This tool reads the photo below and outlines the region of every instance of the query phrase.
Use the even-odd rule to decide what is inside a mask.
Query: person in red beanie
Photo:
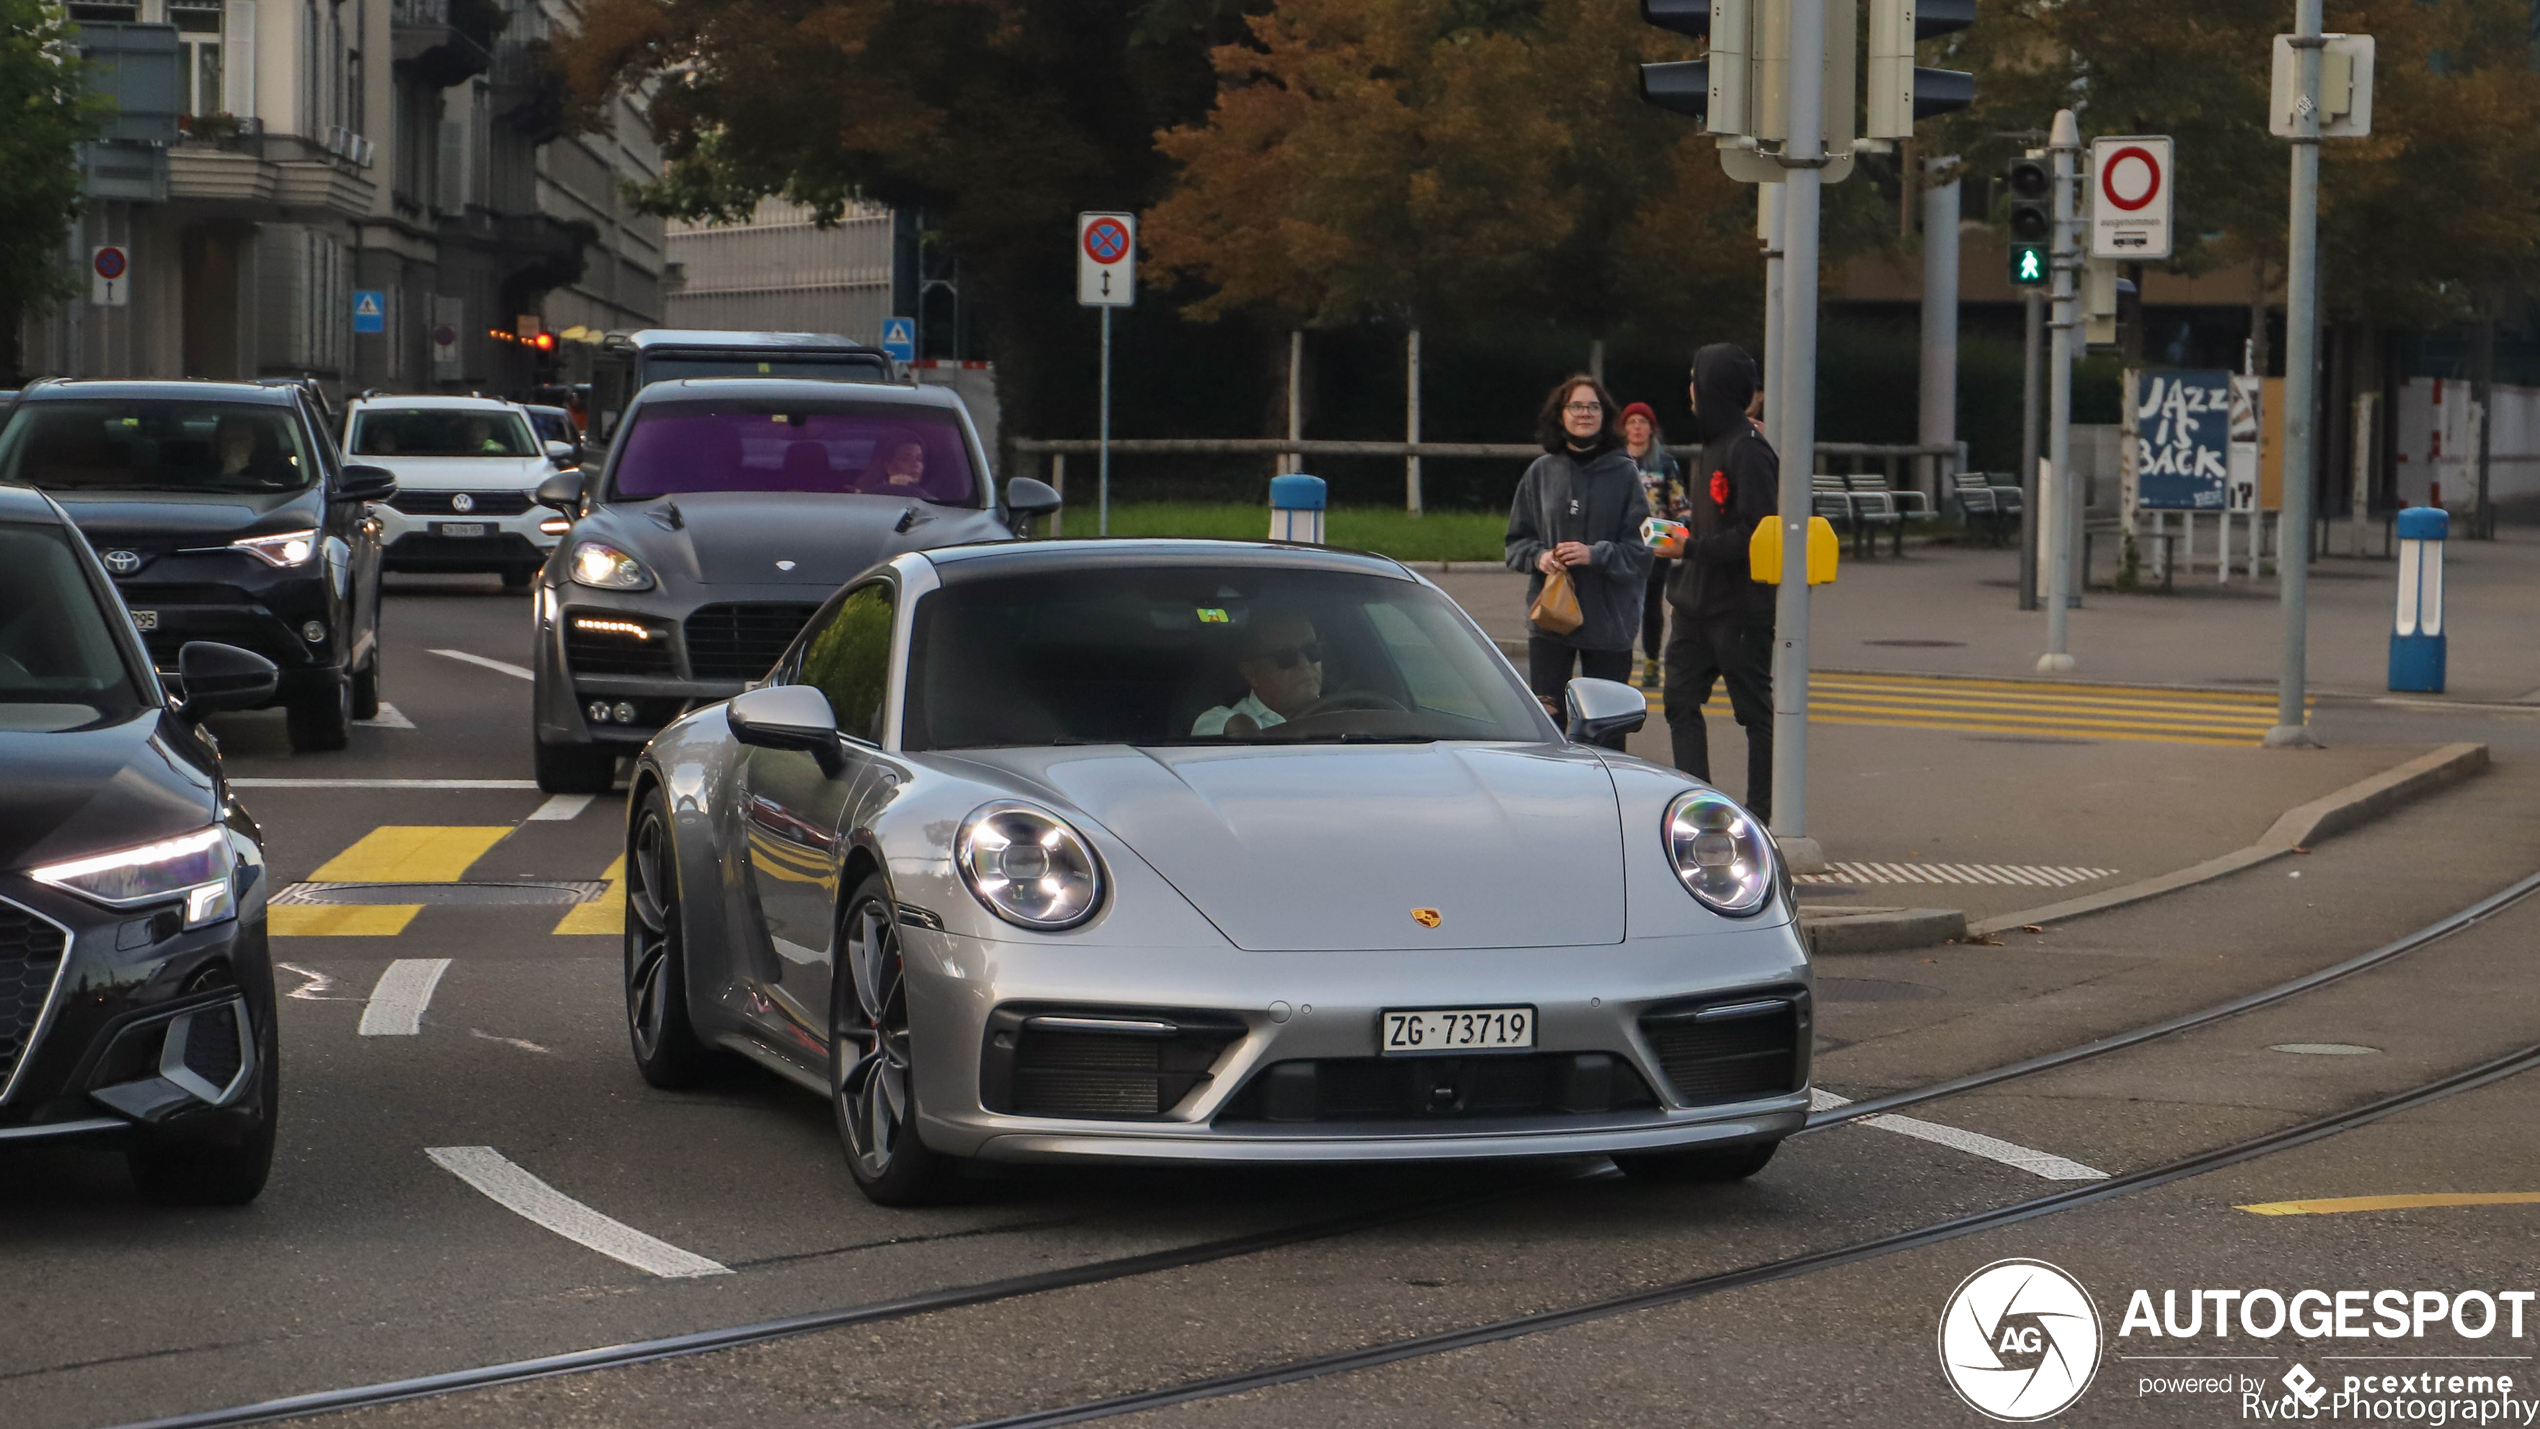
[[[1679,463],[1666,453],[1654,412],[1649,404],[1635,401],[1624,408],[1622,418],[1627,451],[1639,473],[1651,515],[1681,522],[1690,512]],[[1655,557],[1644,593],[1641,640],[1645,655],[1641,683],[1648,689],[1660,688],[1667,608],[1665,588],[1672,561]]]

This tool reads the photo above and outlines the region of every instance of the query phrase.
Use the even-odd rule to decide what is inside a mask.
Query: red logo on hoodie
[[[1730,492],[1730,485],[1724,470],[1715,470],[1710,479],[1709,494],[1715,505],[1725,507],[1728,503]]]

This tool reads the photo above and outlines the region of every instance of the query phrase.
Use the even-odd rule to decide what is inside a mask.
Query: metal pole
[[[2319,742],[2306,725],[2306,607],[2315,459],[2315,386],[2318,334],[2317,194],[2323,0],[2297,0],[2294,50],[2297,83],[2292,144],[2287,283],[2288,314],[2284,387],[2286,444],[2278,535],[2278,564],[2283,617],[2283,642],[2277,723],[2263,739],[2268,747],[2315,747]]]
[[[1924,249],[1920,366],[1920,443],[1929,446],[1955,445],[1959,322],[1959,254],[1960,182],[1953,177],[1949,182],[1924,189],[1923,237]],[[1931,472],[1930,501],[1935,512],[1946,506],[1938,458],[1917,458],[1917,486],[1923,471]],[[1954,157],[1927,162],[1926,173],[1955,172]]]
[[[1421,331],[1414,325],[1408,333],[1406,364],[1406,441],[1415,444],[1421,441]],[[1406,511],[1414,517],[1423,512],[1421,458],[1417,454],[1406,455]]]
[[[1766,391],[1763,433],[1768,444],[1787,461],[1789,451],[1782,429],[1784,407],[1777,389],[1785,350],[1786,244],[1785,184],[1759,184],[1759,228],[1766,260],[1766,320],[1761,378]]]
[[[2068,607],[2077,584],[2073,567],[2078,534],[2080,493],[2071,473],[2071,376],[2075,270],[2079,261],[2074,240],[2074,176],[2079,140],[2075,115],[2069,109],[2056,112],[2050,139],[2053,167],[2052,291],[2054,308],[2050,340],[2048,462],[2054,497],[2054,529],[2048,533],[2048,648],[2036,664],[2040,672],[2062,672],[2076,667],[2068,648]]]
[[[2038,518],[2040,494],[2038,468],[2041,451],[2042,348],[2044,330],[2043,295],[2032,288],[2024,293],[2025,325],[2021,454],[2018,481],[2021,492],[2018,610],[2031,611],[2038,609]]]
[[[1771,826],[1787,845],[1805,839],[1809,604],[1806,552],[1813,466],[1821,180],[1824,153],[1822,75],[1828,6],[1825,0],[1790,0],[1785,159],[1783,348],[1777,382],[1784,444],[1780,452],[1778,518],[1783,530],[1783,558],[1776,609]],[[1795,870],[1803,861],[1823,864],[1813,842],[1789,852]]]
[[[1098,480],[1098,535],[1107,536],[1109,503],[1112,351],[1112,306],[1101,307],[1101,357]]]
[[[1303,346],[1301,329],[1292,329],[1290,337],[1287,392],[1287,435],[1290,442],[1300,441],[1302,436],[1301,405],[1301,374]],[[1302,456],[1294,451],[1283,455],[1277,469],[1288,471],[1302,471]]]

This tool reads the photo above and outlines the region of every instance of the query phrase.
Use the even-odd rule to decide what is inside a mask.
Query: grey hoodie
[[[1506,562],[1511,569],[1529,572],[1528,608],[1539,594],[1545,579],[1536,564],[1542,553],[1567,539],[1590,546],[1592,561],[1570,570],[1584,622],[1575,630],[1559,634],[1529,625],[1530,635],[1594,651],[1630,651],[1639,635],[1652,553],[1641,537],[1641,527],[1649,511],[1639,472],[1629,453],[1618,445],[1580,463],[1564,452],[1536,458],[1522,477],[1513,500],[1506,535]]]

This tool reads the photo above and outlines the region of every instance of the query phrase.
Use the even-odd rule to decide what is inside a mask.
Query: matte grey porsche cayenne
[[[687,1083],[712,1048],[745,1055],[831,1100],[854,1179],[878,1203],[922,1202],[961,1160],[1317,1161],[1607,1155],[1635,1174],[1709,1180],[1751,1175],[1807,1115],[1812,978],[1775,844],[1739,805],[1681,774],[1593,744],[1641,724],[1646,703],[1626,685],[1575,681],[1565,734],[1479,628],[1433,585],[1384,558],[1265,544],[1110,541],[981,545],[897,555],[822,604],[761,684],[664,728],[638,760],[630,797],[624,990],[637,1065],[659,1087]]]
[[[905,551],[1010,536],[1018,521],[1058,509],[1049,487],[1025,477],[997,496],[975,431],[958,398],[941,389],[805,380],[721,379],[656,382],[633,397],[602,470],[561,472],[537,493],[571,520],[536,584],[535,773],[550,792],[599,792],[612,786],[619,757],[634,754],[659,728],[693,705],[726,699],[766,672],[822,600],[855,574]]]

